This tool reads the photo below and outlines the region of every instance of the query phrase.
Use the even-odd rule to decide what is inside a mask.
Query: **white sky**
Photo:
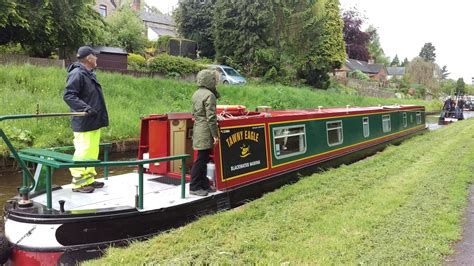
[[[145,0],[145,3],[150,6],[154,6],[158,8],[161,12],[166,14],[171,13],[171,12],[176,6],[178,2],[178,0]]]
[[[410,60],[417,56],[425,43],[430,42],[435,46],[436,62],[440,67],[447,64],[447,69],[450,73],[449,78],[456,80],[462,76],[465,82],[470,84],[474,73],[473,63],[474,55],[473,50],[474,38],[469,25],[472,25],[472,17],[474,10],[474,0],[453,0],[449,1],[429,0],[402,0],[392,1],[370,0],[340,0],[342,9],[347,9],[354,6],[367,17],[367,21],[378,29],[381,45],[386,55],[392,58],[397,54],[401,62],[406,57]]]
[[[425,43],[430,42],[436,47],[436,63],[441,67],[446,64],[450,74],[449,78],[457,80],[459,77],[463,77],[466,83],[471,83],[471,77],[474,77],[474,48],[474,35],[469,31],[472,24],[472,16],[474,12],[474,0],[453,0],[449,1],[431,0],[398,0],[394,1],[374,0],[340,0],[342,9],[347,9],[355,6],[366,18],[367,24],[364,29],[371,23],[378,29],[381,45],[386,55],[392,58],[397,54],[401,62],[406,57],[410,60],[417,56]],[[164,13],[170,13],[177,4],[178,0],[144,0],[149,5],[155,6]]]

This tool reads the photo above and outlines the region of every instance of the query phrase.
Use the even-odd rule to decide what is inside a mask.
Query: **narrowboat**
[[[16,151],[0,128],[0,134],[23,169],[24,175],[20,195],[5,203],[5,236],[10,248],[2,251],[2,257],[14,265],[45,265],[74,263],[100,256],[106,247],[125,245],[131,241],[146,239],[166,230],[180,226],[203,215],[233,208],[297,179],[296,173],[305,169],[366,152],[403,139],[426,130],[424,106],[404,105],[365,107],[319,108],[299,110],[273,110],[269,107],[260,107],[253,111],[247,111],[245,106],[218,106],[219,142],[212,150],[211,161],[208,165],[208,177],[217,190],[204,197],[190,195],[187,182],[195,154],[192,148],[193,119],[191,113],[171,113],[160,115],[150,115],[141,119],[141,128],[137,159],[132,161],[95,160],[76,161],[63,149],[27,149]],[[105,187],[89,194],[73,193],[70,185],[52,187],[53,169],[89,166],[109,168],[117,165],[137,165],[137,170],[131,173],[108,177],[107,170],[100,181],[105,182]],[[40,117],[36,115],[2,116],[0,120]],[[36,173],[29,173],[26,163],[36,164]]]
[[[459,121],[464,119],[464,115],[462,111],[451,112],[449,111],[442,111],[440,114],[438,122],[439,125],[447,125],[451,123]]]

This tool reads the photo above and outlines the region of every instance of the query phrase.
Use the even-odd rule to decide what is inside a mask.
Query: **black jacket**
[[[105,127],[109,124],[107,111],[101,86],[93,72],[88,70],[81,63],[73,63],[68,68],[67,84],[65,88],[63,99],[69,106],[72,112],[88,112],[92,114],[84,117],[72,117],[72,128],[74,132],[83,132],[90,131]]]

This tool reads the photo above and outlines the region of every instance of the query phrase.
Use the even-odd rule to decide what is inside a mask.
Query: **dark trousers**
[[[205,190],[209,189],[210,185],[209,184],[209,180],[206,175],[207,173],[207,163],[209,162],[211,149],[207,149],[209,150],[198,150],[198,154],[197,158],[192,167],[191,171],[191,175],[190,190],[195,191],[200,189]]]

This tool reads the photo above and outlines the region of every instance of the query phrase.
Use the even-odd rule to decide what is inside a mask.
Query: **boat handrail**
[[[168,161],[181,160],[182,165],[186,164],[185,160],[192,155],[186,154],[164,157],[146,159],[122,161],[85,161],[63,162],[51,158],[47,156],[33,155],[19,151],[18,154],[21,160],[44,165],[46,168],[46,183],[47,205],[48,209],[52,209],[52,173],[51,168],[60,169],[65,169],[79,167],[100,167],[123,166],[138,166],[138,176],[139,180],[138,193],[138,209],[143,209],[144,195],[143,181],[144,165]],[[182,167],[181,180],[181,198],[185,198],[186,167]],[[50,150],[45,150],[46,152]]]
[[[48,160],[46,155],[46,159],[39,156],[25,154],[17,151],[0,126],[0,136],[7,146],[11,153],[11,156],[17,160],[23,172],[23,184],[19,191],[24,201],[29,203],[30,205],[29,194],[36,185],[36,183],[31,173],[27,167],[25,161],[36,163],[40,163],[46,166],[46,182],[47,204],[48,209],[52,209],[52,198],[51,167],[56,168],[68,168],[82,166],[95,166],[99,167],[120,166],[127,166],[136,165],[139,169],[139,209],[143,209],[143,173],[145,164],[176,160],[182,159],[182,165],[185,165],[185,159],[191,156],[187,154],[167,157],[128,161],[120,161],[112,162],[104,161],[81,163],[80,161],[72,163],[62,163],[55,160]],[[44,113],[28,114],[6,115],[0,116],[0,121],[21,119],[53,117],[80,116],[86,116],[87,112],[70,112],[68,113]],[[181,197],[185,198],[185,172],[186,168],[182,166],[181,189]],[[108,148],[110,144],[105,144],[105,147]],[[30,186],[27,186],[29,180]]]
[[[19,190],[20,194],[25,195],[27,201],[28,193],[36,186],[33,176],[22,159],[19,156],[17,152],[12,143],[11,143],[1,127],[0,128],[0,136],[6,144],[12,155],[18,162],[23,172],[23,184]],[[0,122],[6,120],[24,119],[33,118],[57,117],[74,116],[86,116],[88,112],[70,112],[68,113],[45,113],[27,114],[5,115],[0,116]],[[29,178],[31,185],[26,187],[26,183]]]

